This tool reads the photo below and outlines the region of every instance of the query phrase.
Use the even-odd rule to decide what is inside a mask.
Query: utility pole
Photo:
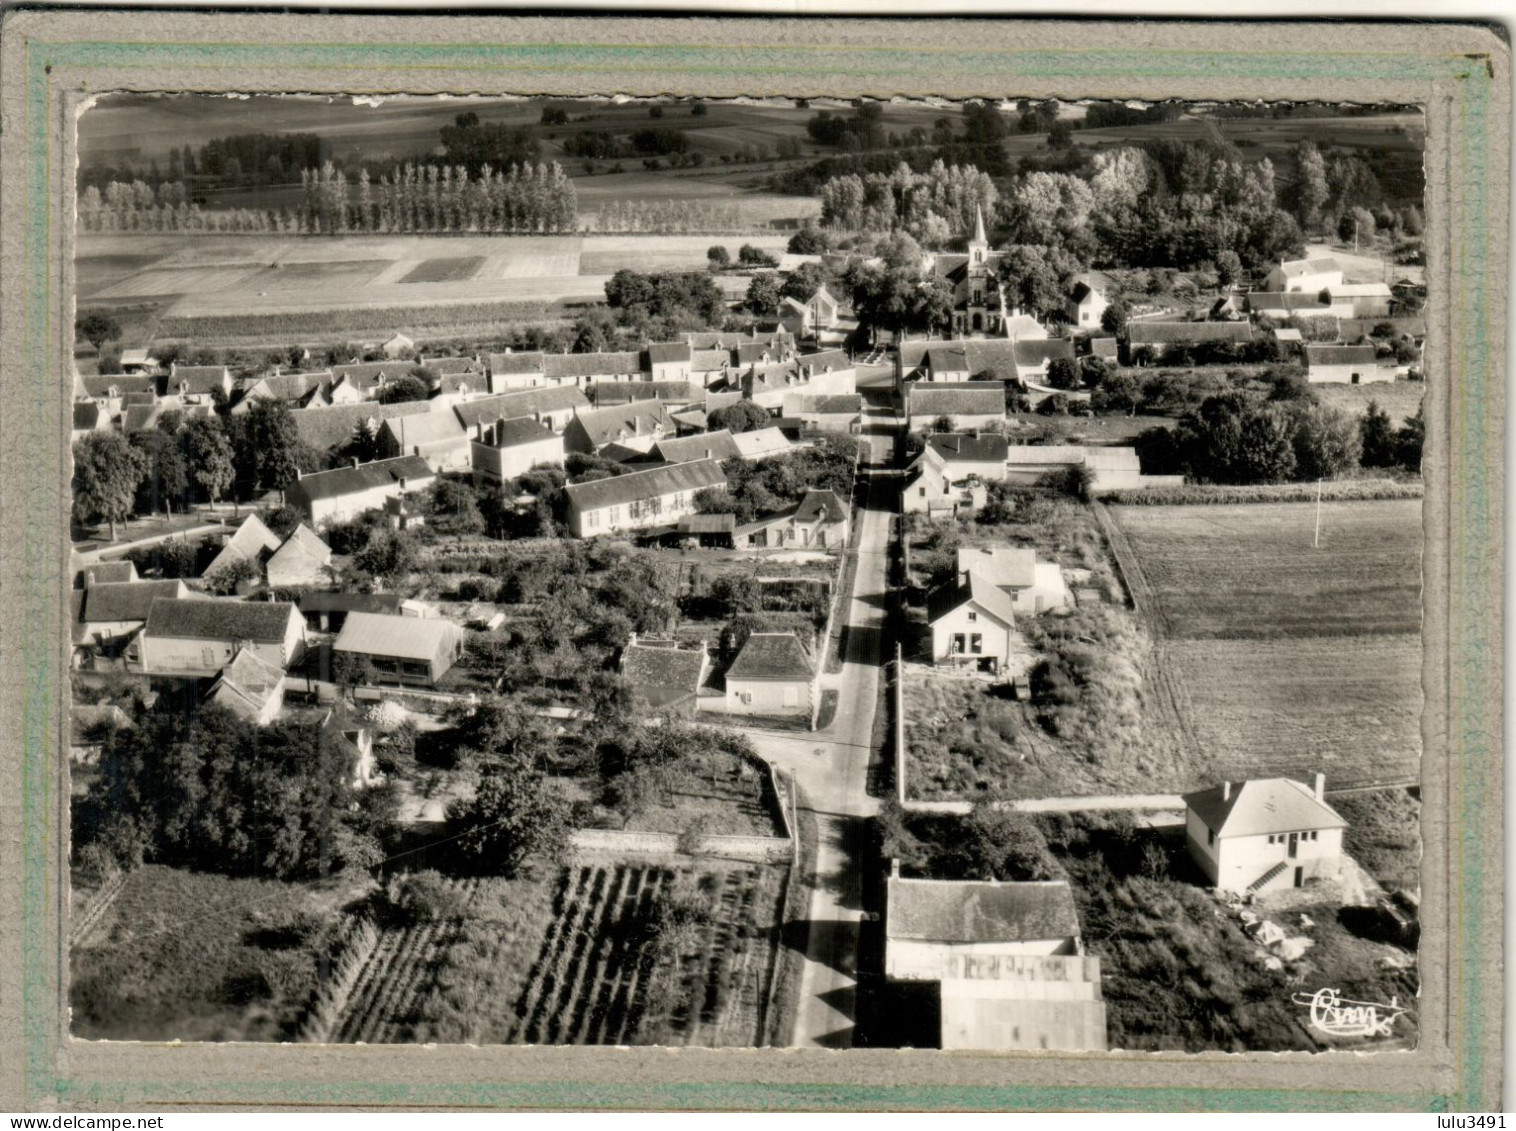
[[[1318,491],[1316,503],[1315,532],[1313,544],[1313,548],[1319,549],[1319,541],[1321,514],[1322,494],[1322,479],[1318,478]]]

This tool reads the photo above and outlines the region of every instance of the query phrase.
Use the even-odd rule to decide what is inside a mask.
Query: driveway
[[[794,777],[803,795],[801,808],[815,814],[818,842],[807,935],[807,946],[792,1046],[842,1048],[852,1045],[861,900],[861,859],[868,819],[877,812],[878,802],[866,792],[884,644],[887,563],[894,482],[882,476],[870,483],[856,551],[859,563],[847,613],[844,660],[841,672],[822,676],[822,687],[839,691],[838,711],[830,727],[814,733],[748,732],[760,753]],[[881,435],[867,437],[883,455],[893,438]]]

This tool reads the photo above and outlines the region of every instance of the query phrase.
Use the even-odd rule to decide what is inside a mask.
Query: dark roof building
[[[152,602],[145,629],[149,636],[182,639],[228,640],[272,644],[282,642],[288,634],[291,615],[298,611],[294,603],[191,598],[177,599],[160,597]]]
[[[543,360],[543,372],[546,379],[553,380],[573,380],[603,376],[624,376],[642,373],[641,354],[637,351],[609,351],[591,353],[545,354]]]
[[[510,351],[503,353],[491,353],[488,358],[490,373],[498,375],[514,375],[542,373],[544,368],[544,353],[540,351]]]
[[[1004,435],[996,433],[973,434],[967,433],[941,433],[926,437],[925,445],[946,462],[1004,463],[1007,457],[1008,441]]]
[[[1022,882],[913,880],[892,876],[887,885],[886,939],[957,944],[1012,942],[1077,938],[1081,932],[1072,891],[1066,881]]]
[[[125,622],[145,622],[155,600],[182,597],[188,592],[180,580],[97,582],[84,591],[81,621],[86,624]]]
[[[1146,344],[1159,345],[1209,343],[1245,343],[1251,341],[1251,326],[1245,322],[1194,322],[1160,321],[1146,322],[1131,321],[1127,326],[1128,341],[1133,348]]]
[[[708,667],[707,655],[703,644],[698,650],[656,645],[638,642],[635,635],[622,652],[620,663],[621,673],[636,694],[654,708],[691,707]]]
[[[809,681],[814,673],[814,664],[808,651],[794,632],[750,634],[726,674],[727,680],[764,680]]]
[[[402,480],[429,481],[435,476],[424,457],[408,455],[303,475],[291,486],[290,491],[297,491],[310,502],[361,493],[379,487],[387,487]]]
[[[521,390],[479,399],[455,406],[453,410],[465,428],[472,429],[481,421],[488,423],[500,418],[508,419],[525,417],[536,418],[588,408],[589,402],[582,391],[574,385],[565,385]],[[549,362],[558,355],[548,355]]]

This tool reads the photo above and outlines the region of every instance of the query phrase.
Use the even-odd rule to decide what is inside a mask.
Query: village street
[[[810,734],[752,733],[758,752],[795,778],[801,794],[800,807],[814,815],[817,843],[804,968],[795,1028],[790,1043],[797,1047],[850,1047],[853,1037],[857,954],[861,913],[861,860],[867,819],[877,811],[878,801],[867,794],[867,782],[884,649],[887,562],[893,504],[891,479],[877,478],[869,483],[856,550],[859,560],[847,614],[842,672],[822,676],[822,690],[836,689],[840,697],[835,718],[826,729]],[[869,437],[879,460],[887,459],[892,436]]]

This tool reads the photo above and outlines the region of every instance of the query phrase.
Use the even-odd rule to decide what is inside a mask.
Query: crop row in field
[[[475,330],[497,334],[503,322],[548,319],[556,316],[546,301],[505,301],[421,306],[396,306],[289,312],[164,317],[158,326],[159,339],[183,339],[199,344],[236,342],[331,341],[395,331],[462,334]]]
[[[466,256],[462,257],[436,258],[424,260],[407,273],[400,281],[407,284],[466,281],[473,278],[486,261],[484,256]]]

